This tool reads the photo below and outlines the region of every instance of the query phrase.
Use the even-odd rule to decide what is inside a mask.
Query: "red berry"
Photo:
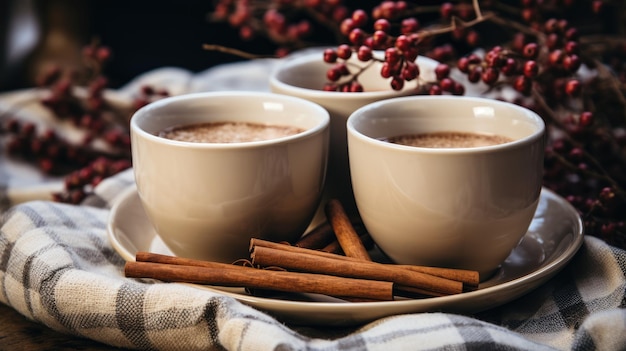
[[[364,31],[359,28],[354,28],[350,33],[348,37],[349,37],[350,42],[354,45],[358,45],[362,44],[364,40],[366,35]]]
[[[340,74],[340,75],[344,76],[349,74],[350,73],[348,68],[346,64],[344,63],[340,63],[335,65],[335,69],[337,69]]]
[[[480,37],[477,31],[471,30],[466,34],[465,39],[467,44],[473,47],[475,47],[479,45]]]
[[[410,49],[404,52],[404,57],[406,61],[413,62],[416,60],[419,54],[417,48],[410,48]]]
[[[402,20],[401,25],[401,33],[406,35],[417,31],[419,28],[419,23],[417,19],[413,17],[412,17]]]
[[[533,22],[537,17],[537,11],[533,8],[523,8],[521,14],[522,19],[527,22]]]
[[[458,82],[454,82],[454,87],[452,93],[455,95],[463,95],[465,92],[465,88],[462,84]]]
[[[41,159],[39,162],[39,166],[41,170],[45,173],[50,173],[52,172],[54,168],[54,164],[52,160],[50,159],[44,158],[46,159]]]
[[[564,56],[562,51],[557,49],[550,52],[548,59],[549,64],[553,65],[554,66],[560,64],[562,61]]]
[[[445,18],[443,19],[447,19],[451,18],[454,10],[454,7],[452,3],[448,2],[441,4],[440,11],[441,17]]]
[[[479,66],[475,66],[477,67],[470,68],[470,69],[467,74],[467,76],[468,80],[472,83],[477,83],[481,78],[482,72],[482,68]]]
[[[499,77],[499,73],[498,70],[492,67],[489,67],[482,73],[481,78],[483,82],[489,85],[492,85],[496,83]]]
[[[324,62],[329,63],[335,63],[337,60],[338,56],[336,51],[332,49],[325,49],[323,53],[323,58]]]
[[[592,3],[592,10],[595,14],[599,14],[603,11],[604,7],[604,1],[600,0],[594,0]]]
[[[397,49],[395,48],[389,48],[385,50],[385,61],[389,63],[390,65],[394,65],[398,63],[400,59],[400,55]]]
[[[404,81],[401,77],[395,76],[392,79],[390,84],[393,90],[399,91],[400,89],[401,91],[404,86]]]
[[[501,71],[505,76],[509,76],[513,75],[517,73],[517,62],[515,59],[511,58],[507,58],[504,65],[502,66]]]
[[[357,28],[356,27],[353,20],[350,18],[346,18],[341,22],[340,26],[340,30],[343,35],[348,36],[349,36],[353,29]]]
[[[515,90],[526,96],[530,95],[532,84],[532,80],[525,76],[521,75],[515,79],[513,86]]]
[[[339,45],[336,52],[339,59],[340,58],[346,60],[350,58],[352,54],[352,50],[350,46],[346,44],[341,44],[343,45]]]
[[[389,19],[395,17],[395,14],[396,16],[398,10],[394,1],[392,1],[386,0],[388,1],[384,1],[379,5],[380,17]]]
[[[393,69],[391,64],[388,63],[390,62],[384,62],[381,67],[380,75],[384,78],[390,78],[392,75],[393,77]]]
[[[338,81],[341,76],[341,74],[338,69],[334,68],[330,68],[329,70],[328,68],[326,75],[327,79],[334,82]]]
[[[339,23],[345,19],[348,18],[349,12],[349,10],[344,6],[337,6],[332,10],[332,14],[331,16],[334,21]]]
[[[565,52],[568,54],[578,54],[579,52],[579,44],[575,41],[568,41],[565,45]]]
[[[366,12],[362,9],[358,9],[353,12],[351,19],[352,18],[353,22],[356,27],[364,27],[368,20],[368,16]]]
[[[395,45],[395,47],[399,49],[400,51],[404,52],[408,51],[411,47],[412,42],[407,35],[401,35],[396,38]]]
[[[547,33],[552,33],[556,32],[559,28],[559,24],[556,18],[551,18],[547,20],[544,25],[544,31]]]
[[[524,57],[529,59],[533,59],[538,56],[537,55],[539,50],[538,47],[537,43],[529,43],[524,46],[523,53]]]
[[[577,72],[581,65],[581,60],[579,56],[575,54],[571,54],[571,55],[564,56],[563,61],[563,67],[571,72]]]
[[[384,32],[389,33],[390,29],[391,29],[391,25],[389,21],[386,19],[382,18],[377,20],[376,20],[373,26],[374,31],[375,30],[379,30]]]
[[[449,65],[445,64],[438,64],[435,69],[435,73],[438,80],[441,80],[448,77],[450,73],[450,69]]]
[[[443,92],[440,86],[438,85],[432,85],[429,90],[429,95],[442,95]]]
[[[329,92],[338,90],[337,89],[337,85],[333,83],[325,83],[322,90],[325,91],[329,91]]]
[[[372,43],[374,47],[383,47],[386,43],[389,37],[387,33],[383,31],[378,30],[373,33],[372,38]]]
[[[455,83],[452,79],[449,78],[445,78],[441,80],[439,84],[442,90],[445,91],[450,92],[454,91],[454,87]]]
[[[569,28],[565,33],[565,38],[569,40],[574,40],[578,39],[579,33],[577,29],[575,28]]]
[[[500,51],[498,50],[490,50],[485,56],[485,60],[488,66],[497,68],[502,66],[505,62],[505,59],[500,55]]]
[[[364,88],[363,87],[359,82],[355,81],[354,81],[350,83],[350,92],[363,92]]]
[[[401,77],[406,81],[410,81],[418,77],[419,73],[419,69],[416,63],[409,61],[404,64],[404,68],[402,70]]]
[[[371,60],[373,56],[373,53],[371,48],[367,46],[360,46],[357,53],[357,56],[360,61],[366,62]]]
[[[457,67],[461,72],[466,73],[469,71],[469,59],[466,57],[461,57],[457,62]]]
[[[583,127],[587,127],[593,123],[593,115],[591,112],[587,111],[586,111],[582,113],[581,114],[579,118],[579,125]]]
[[[26,138],[28,138],[32,137],[35,133],[36,128],[34,123],[29,122],[22,124],[20,131],[20,135]]]
[[[580,148],[579,147],[575,147],[570,150],[569,155],[572,159],[577,160],[578,160],[582,159],[584,155],[584,151]]]
[[[536,77],[539,71],[539,67],[536,61],[532,60],[530,60],[525,62],[524,66],[523,71],[524,76],[531,78]]]
[[[565,86],[565,93],[571,96],[578,96],[580,93],[582,88],[581,85],[580,81],[576,80],[577,79],[568,80]]]

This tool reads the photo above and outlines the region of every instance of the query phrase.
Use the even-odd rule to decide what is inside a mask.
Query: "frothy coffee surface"
[[[205,123],[188,125],[171,128],[161,131],[158,136],[178,141],[204,143],[235,143],[261,141],[279,138],[296,134],[304,131],[304,129],[290,126],[268,125],[245,122],[220,122],[218,123]]]
[[[414,134],[395,136],[383,139],[388,142],[410,146],[432,148],[469,148],[496,145],[506,143],[512,141],[510,138],[498,135],[485,134],[465,132],[432,132],[434,133]]]

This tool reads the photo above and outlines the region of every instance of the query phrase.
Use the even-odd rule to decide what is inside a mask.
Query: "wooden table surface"
[[[0,303],[0,351],[48,351],[52,350],[59,351],[74,351],[78,350],[85,351],[119,350],[124,351],[129,349],[117,348],[91,340],[57,332],[40,323],[29,320],[9,306]],[[314,338],[333,339],[344,336],[356,330],[359,327],[346,327],[344,328],[332,327],[325,328],[296,326],[291,328],[303,335]]]
[[[87,339],[77,337],[70,335],[57,332],[39,323],[35,322],[29,320],[7,305],[0,303],[0,350],[5,351],[31,351],[46,350],[69,351],[82,350],[84,351],[121,350],[125,349],[116,348]]]

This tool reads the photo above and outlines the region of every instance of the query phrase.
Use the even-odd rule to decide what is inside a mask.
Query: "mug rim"
[[[316,135],[327,129],[330,123],[330,115],[328,111],[319,104],[301,98],[266,92],[242,91],[218,91],[214,92],[204,92],[190,93],[167,97],[150,103],[134,112],[130,120],[130,129],[132,134],[156,143],[170,145],[174,147],[180,147],[198,149],[247,149],[280,144],[287,143]],[[278,102],[283,101],[287,101],[304,105],[309,109],[315,113],[316,124],[313,126],[295,134],[266,140],[228,143],[200,142],[194,142],[174,140],[161,137],[147,131],[140,126],[138,120],[142,119],[145,114],[173,103],[179,103],[190,100],[224,98],[222,97],[236,98],[240,98],[244,99],[248,97],[261,98],[267,98]],[[248,121],[251,123],[262,123],[261,119],[258,121]]]
[[[330,64],[323,62],[323,48],[318,51],[313,51],[301,54],[287,59],[283,64],[279,64],[270,72],[269,83],[272,90],[287,91],[291,91],[301,96],[304,95],[320,99],[352,100],[369,99],[379,99],[396,97],[400,95],[405,95],[414,92],[416,87],[405,87],[397,91],[390,88],[386,90],[354,92],[325,91],[321,89],[311,89],[289,84],[279,79],[279,75],[285,72],[287,69],[294,70],[301,66],[313,63],[324,64],[330,68]],[[418,56],[415,62],[421,61],[425,64],[435,65],[438,62],[425,56]]]
[[[512,103],[488,98],[461,96],[437,95],[421,95],[417,96],[412,96],[398,97],[371,103],[356,110],[348,117],[346,124],[348,134],[353,136],[364,142],[371,143],[384,148],[395,149],[399,151],[424,154],[428,153],[437,154],[448,155],[470,153],[474,154],[479,153],[492,152],[517,147],[531,143],[543,138],[546,129],[544,120],[534,111]],[[363,133],[355,126],[356,120],[363,118],[363,114],[374,109],[384,108],[391,105],[398,105],[408,103],[412,101],[418,102],[428,100],[456,101],[463,100],[467,102],[473,102],[491,105],[497,105],[516,110],[521,115],[525,116],[536,128],[531,134],[524,137],[500,144],[472,147],[462,147],[436,148],[412,146],[397,144],[375,138]],[[389,117],[372,117],[375,119]]]

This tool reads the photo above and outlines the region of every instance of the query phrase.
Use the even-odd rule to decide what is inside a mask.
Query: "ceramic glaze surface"
[[[348,120],[348,143],[352,180],[357,206],[366,227],[380,248],[397,263],[442,266],[479,270],[482,278],[488,276],[509,254],[526,232],[535,211],[541,190],[543,159],[543,142],[544,124],[540,117],[528,110],[511,104],[477,98],[415,96],[378,102],[359,109]],[[457,131],[495,134],[511,138],[513,142],[483,147],[438,149],[396,145],[378,139],[391,136],[435,131]]]
[[[131,120],[131,129],[133,165],[139,194],[148,216],[165,243],[178,255],[227,262],[246,257],[250,238],[257,237],[275,241],[293,241],[301,235],[307,227],[318,205],[324,184],[328,147],[328,113],[318,105],[300,99],[263,93],[226,92],[183,95],[158,101],[138,111]],[[238,121],[299,127],[306,130],[296,135],[264,141],[226,144],[196,143],[175,141],[155,136],[159,131],[173,126],[207,122],[219,122]]]

